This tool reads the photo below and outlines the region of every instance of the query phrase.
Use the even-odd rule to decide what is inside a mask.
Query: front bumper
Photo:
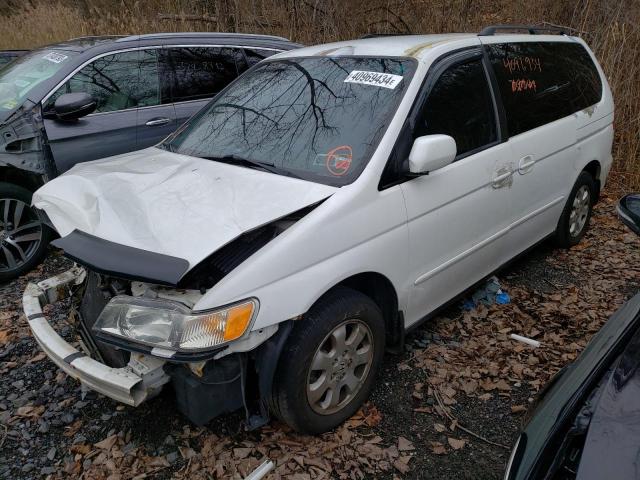
[[[42,349],[59,368],[88,387],[122,403],[135,406],[156,395],[171,378],[163,370],[165,361],[155,357],[132,353],[129,364],[122,368],[112,368],[97,361],[72,346],[56,333],[47,320],[42,310],[43,305],[56,302],[70,295],[72,287],[81,285],[86,280],[86,271],[78,265],[70,270],[36,284],[32,283],[28,284],[23,295],[23,308],[33,335]]]

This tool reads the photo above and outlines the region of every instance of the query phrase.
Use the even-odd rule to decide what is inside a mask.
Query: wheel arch
[[[0,182],[4,182],[9,183],[23,187],[33,192],[39,188],[45,183],[41,175],[32,173],[21,169],[10,166],[0,166]]]
[[[590,174],[594,180],[596,187],[595,197],[593,203],[595,204],[599,199],[601,188],[601,181],[600,177],[601,173],[601,163],[597,160],[592,160],[585,165],[581,171],[584,171]]]
[[[341,286],[353,289],[371,298],[381,310],[385,323],[386,340],[387,350],[393,353],[398,353],[402,351],[404,344],[404,320],[402,312],[398,309],[398,294],[392,282],[384,275],[377,272],[369,271],[352,275],[340,281],[325,292],[317,301],[334,289]]]

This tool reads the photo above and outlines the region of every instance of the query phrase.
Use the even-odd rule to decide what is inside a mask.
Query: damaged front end
[[[269,420],[266,402],[280,349],[290,328],[287,322],[250,332],[250,326],[258,307],[257,301],[252,299],[213,311],[193,312],[192,308],[203,295],[200,290],[188,290],[107,276],[76,265],[71,270],[42,282],[28,285],[23,296],[24,310],[34,336],[45,353],[64,371],[90,388],[123,403],[135,406],[157,395],[165,384],[171,382],[176,395],[178,409],[195,424],[202,425],[215,417],[244,407],[249,428],[261,426]],[[69,319],[78,332],[79,350],[57,334],[44,316],[43,307],[65,298],[72,299]]]
[[[170,380],[162,368],[165,362],[155,358],[132,353],[126,366],[115,368],[104,364],[90,357],[87,353],[76,349],[56,333],[44,316],[43,307],[68,296],[86,280],[86,271],[77,265],[71,270],[36,284],[30,283],[24,292],[23,303],[25,314],[34,337],[45,353],[64,371],[92,389],[128,405],[136,406],[158,393],[163,385]]]
[[[28,287],[25,293],[25,310],[40,345],[62,369],[92,388],[133,406],[156,394],[165,383],[173,383],[179,409],[196,424],[203,424],[218,415],[244,407],[250,429],[268,422],[267,404],[279,356],[294,321],[282,317],[256,326],[261,303],[252,294],[228,294],[229,299],[215,297],[216,290],[236,268],[262,251],[334,193],[338,188],[289,177],[152,148],[122,156],[79,164],[35,192],[33,205],[45,211],[60,237],[52,243],[80,266],[58,278]],[[83,354],[56,335],[42,315],[42,305],[57,300],[63,291],[73,298],[70,318],[78,328]]]

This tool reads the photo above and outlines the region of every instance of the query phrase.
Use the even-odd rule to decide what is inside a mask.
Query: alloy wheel
[[[307,399],[312,409],[317,413],[323,415],[330,415],[344,408],[358,393],[365,381],[370,371],[374,356],[374,347],[373,336],[369,327],[363,321],[356,319],[349,319],[336,326],[323,340],[313,356],[307,380]]]
[[[589,215],[590,203],[591,202],[589,189],[586,185],[582,185],[578,190],[574,198],[569,218],[569,232],[572,237],[577,237],[582,231],[585,225]]]
[[[27,262],[37,251],[42,239],[43,225],[35,211],[31,209],[29,205],[20,200],[11,198],[0,198],[0,271],[9,271],[17,269]]]

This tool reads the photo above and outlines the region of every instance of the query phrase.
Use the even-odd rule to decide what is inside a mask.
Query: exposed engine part
[[[198,290],[176,289],[176,288],[141,282],[135,281],[131,281],[131,294],[135,297],[142,297],[154,299],[164,299],[179,302],[191,308],[202,298],[203,294]]]
[[[78,332],[84,347],[94,358],[116,368],[124,367],[129,361],[130,353],[95,341],[91,331],[100,314],[110,299],[119,294],[127,294],[130,290],[129,282],[100,275],[88,270],[86,279],[77,310],[79,319],[78,326]]]

